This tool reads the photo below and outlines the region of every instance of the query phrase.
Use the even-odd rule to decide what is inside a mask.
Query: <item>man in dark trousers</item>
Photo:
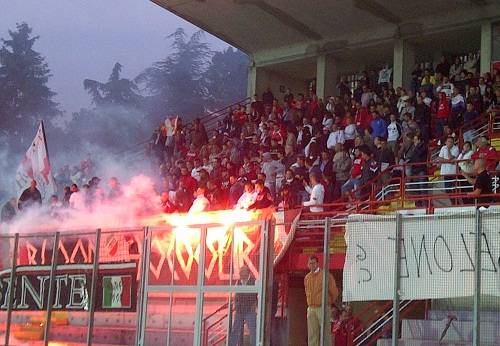
[[[25,189],[19,198],[18,206],[19,210],[24,210],[32,206],[36,205],[41,206],[42,202],[41,192],[37,189],[37,182],[33,179],[29,188]]]
[[[470,184],[473,184],[473,191],[467,194],[468,196],[476,198],[477,204],[479,208],[484,202],[486,209],[489,205],[487,204],[494,202],[494,197],[490,196],[486,196],[480,197],[483,195],[492,195],[492,179],[489,173],[486,169],[486,159],[476,159],[474,163],[474,169],[476,173],[475,178],[471,178],[469,175],[462,171],[462,174],[467,180]]]
[[[257,293],[236,293],[234,300],[235,312],[233,324],[229,339],[229,346],[234,346],[241,345],[242,335],[244,328],[244,323],[246,323],[250,336],[250,346],[256,346],[256,319],[257,297]],[[237,284],[239,286],[251,286],[255,285],[255,279],[251,277],[250,271],[247,266],[242,266],[240,269],[240,279]]]

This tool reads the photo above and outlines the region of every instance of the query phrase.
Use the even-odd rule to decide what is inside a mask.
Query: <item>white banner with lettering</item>
[[[475,216],[469,212],[455,215],[437,216],[422,216],[403,219],[401,251],[400,292],[401,299],[433,299],[472,296],[474,287],[475,245]],[[395,245],[396,225],[395,217],[352,215],[347,223],[345,236],[347,247],[343,276],[343,300],[348,301],[392,300],[394,292]],[[500,296],[500,214],[483,213],[481,256],[482,278],[482,293],[495,296]]]

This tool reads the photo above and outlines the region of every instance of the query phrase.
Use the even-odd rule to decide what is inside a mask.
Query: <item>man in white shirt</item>
[[[305,201],[302,205],[310,207],[310,212],[323,212],[323,208],[321,205],[323,204],[325,191],[324,186],[320,183],[318,175],[316,173],[312,173],[309,175],[310,179],[310,183],[312,186],[312,188],[308,185],[305,186],[306,191],[311,195],[309,201]]]
[[[453,193],[457,173],[456,168],[456,160],[460,153],[458,147],[454,143],[454,138],[449,136],[446,140],[446,144],[442,147],[439,153],[438,160],[441,164],[440,175],[443,176],[445,188],[445,192]]]
[[[235,205],[235,209],[243,209],[247,210],[249,206],[256,202],[257,193],[254,188],[253,184],[249,182],[246,182],[244,186],[244,192],[240,197],[238,200],[237,204]]]
[[[79,210],[86,210],[86,191],[85,189],[81,190],[80,191],[75,183],[71,187],[71,191],[72,193],[69,199],[69,205],[72,209]]]
[[[189,214],[198,213],[206,211],[208,211],[210,202],[209,201],[205,196],[206,192],[206,188],[204,187],[200,187],[196,190],[195,195],[196,197],[188,212]]]
[[[333,150],[334,149],[336,144],[339,143],[344,144],[345,142],[344,132],[343,130],[338,128],[338,125],[334,123],[332,126],[332,131],[329,136],[327,142],[327,148],[331,150]]]
[[[450,99],[452,95],[454,87],[455,86],[451,83],[449,81],[448,77],[444,76],[442,82],[436,89],[437,94],[439,94],[441,92],[445,93],[448,99]]]
[[[276,193],[276,178],[278,174],[284,175],[285,168],[283,164],[277,160],[274,160],[271,153],[267,152],[262,154],[262,165],[261,172],[265,174],[266,179],[265,180],[265,185],[270,191],[271,195],[274,200]]]
[[[379,75],[378,82],[379,85],[387,85],[390,81],[392,70],[393,69],[389,68],[387,64],[385,64],[382,70],[379,71]]]

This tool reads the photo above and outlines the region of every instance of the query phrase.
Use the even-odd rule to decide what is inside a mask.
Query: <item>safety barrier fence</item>
[[[500,251],[500,210],[477,210],[428,215],[348,215],[301,220],[299,227],[305,233],[315,233],[323,242],[323,251],[317,253],[323,268],[328,267],[329,257],[335,254],[334,236],[344,234],[347,247],[343,271],[333,273],[336,284],[341,290],[341,295],[332,307],[328,304],[321,305],[325,323],[323,338],[330,338],[327,334],[331,329],[331,337],[338,345],[433,345],[443,344],[500,345],[499,265]],[[326,301],[328,282],[326,274],[322,289]]]
[[[73,345],[105,344],[110,345],[215,345],[230,344],[241,338],[261,346],[266,334],[267,293],[272,274],[272,263],[274,226],[268,221],[239,222],[229,219],[227,224],[176,225],[130,229],[13,234],[0,236],[0,322],[0,344],[15,345],[25,342],[36,345],[47,345],[51,342],[69,343]]]

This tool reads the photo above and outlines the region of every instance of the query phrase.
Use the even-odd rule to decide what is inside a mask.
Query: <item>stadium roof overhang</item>
[[[498,19],[500,15],[500,3],[495,0],[421,0],[417,1],[395,0],[151,0],[155,3],[217,37],[242,50],[251,56],[257,65],[264,65],[311,57],[324,53],[331,53],[342,50],[381,44],[392,41],[396,38],[412,38],[477,25],[486,20]]]

